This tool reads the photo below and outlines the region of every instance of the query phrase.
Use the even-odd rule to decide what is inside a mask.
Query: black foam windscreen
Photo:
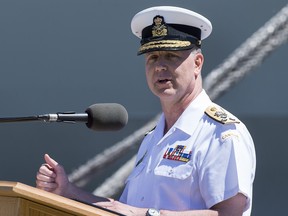
[[[88,128],[95,130],[102,131],[118,130],[122,128],[127,124],[128,120],[128,115],[127,111],[122,105],[115,103],[102,103],[104,104],[98,103],[100,104],[95,104],[88,107],[85,112],[88,114],[88,120],[86,124]]]

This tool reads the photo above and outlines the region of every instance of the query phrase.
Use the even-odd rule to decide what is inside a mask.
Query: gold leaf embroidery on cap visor
[[[191,42],[189,41],[171,40],[163,40],[161,41],[155,41],[149,42],[145,44],[140,47],[139,52],[141,52],[149,49],[160,48],[168,48],[187,47],[191,45]]]

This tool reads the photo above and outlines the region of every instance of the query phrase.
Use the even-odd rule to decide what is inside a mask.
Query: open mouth
[[[159,79],[158,82],[161,83],[165,83],[171,81],[170,79]]]

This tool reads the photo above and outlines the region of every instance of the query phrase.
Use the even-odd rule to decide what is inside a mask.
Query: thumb
[[[53,171],[58,175],[62,176],[66,176],[66,173],[63,167],[56,161],[47,154],[45,154],[44,157],[47,164],[50,168],[51,170],[55,170]]]
[[[53,159],[47,154],[45,154],[44,157],[45,160],[48,165],[51,166],[52,169],[56,169],[58,165],[58,162],[57,162]]]

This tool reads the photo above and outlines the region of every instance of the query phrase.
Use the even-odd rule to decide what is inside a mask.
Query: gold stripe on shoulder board
[[[240,123],[240,122],[237,118],[227,111],[221,107],[215,104],[213,104],[206,108],[205,113],[206,114],[211,118],[223,124],[227,124]]]

